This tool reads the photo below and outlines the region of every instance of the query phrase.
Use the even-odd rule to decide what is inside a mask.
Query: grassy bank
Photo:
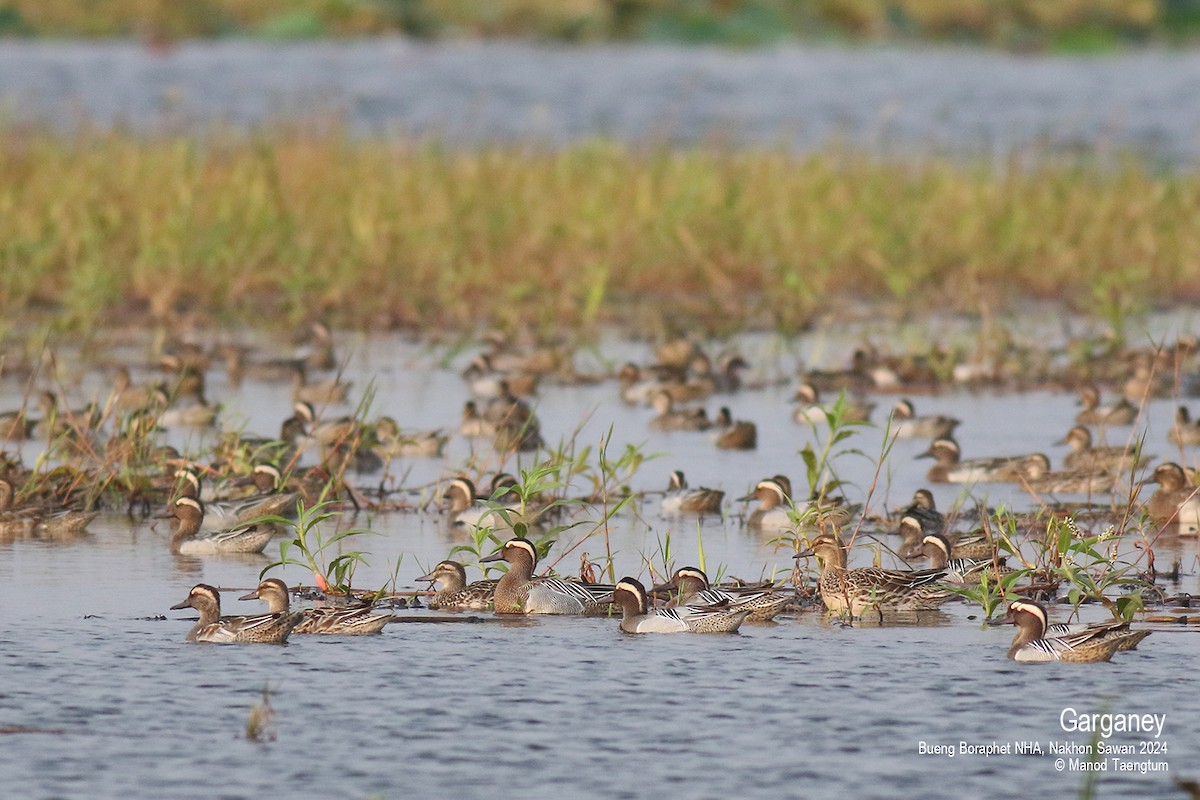
[[[552,325],[672,313],[694,317],[714,326],[757,324],[794,329],[838,297],[899,300],[912,305],[972,309],[1030,296],[1061,298],[1083,313],[1115,314],[1155,302],[1200,297],[1200,174],[1156,175],[1136,165],[1105,169],[1053,164],[1009,170],[933,160],[901,165],[835,149],[811,157],[768,151],[633,149],[599,141],[558,152],[494,149],[462,152],[431,145],[280,133],[267,139],[143,139],[113,133],[70,140],[11,130],[0,136],[0,310],[9,317],[31,307],[52,310],[65,323],[90,324],[118,314],[161,317],[192,308],[230,319],[296,319],[322,312],[341,324],[463,326],[523,319]]]
[[[1200,33],[1200,0],[485,0],[211,0],[105,0],[0,0],[0,36],[135,36],[161,43],[177,38],[246,35],[274,38],[400,34],[427,38],[512,36],[569,41],[618,39],[739,44],[759,44],[788,39],[827,39],[857,41],[941,41],[970,42],[1023,50],[1099,51],[1127,44],[1193,42]]]

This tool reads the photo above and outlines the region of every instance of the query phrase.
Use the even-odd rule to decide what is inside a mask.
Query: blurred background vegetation
[[[515,37],[556,41],[627,40],[757,45],[789,40],[852,42],[928,41],[978,44],[1019,51],[1099,51],[1139,44],[1185,45],[1200,41],[1200,0],[483,0],[107,0],[0,0],[0,36],[81,37],[136,37],[156,44],[189,37],[251,36],[282,39],[400,34],[423,38],[470,38]]]

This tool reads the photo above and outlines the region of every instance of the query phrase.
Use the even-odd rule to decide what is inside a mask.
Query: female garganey
[[[645,587],[634,578],[626,577],[620,580],[612,591],[613,603],[621,607],[622,615],[620,629],[627,633],[668,633],[691,632],[706,633],[735,632],[752,611],[742,606],[732,606],[727,603],[714,606],[678,606],[671,608],[650,610]]]
[[[1138,409],[1123,397],[1115,404],[1104,406],[1100,404],[1101,397],[1098,388],[1093,385],[1089,385],[1082,388],[1079,395],[1079,405],[1083,406],[1082,410],[1076,415],[1075,422],[1080,425],[1109,426],[1120,426],[1131,425],[1137,419]]]
[[[1158,466],[1149,481],[1159,484],[1159,489],[1150,497],[1145,506],[1146,511],[1154,523],[1160,525],[1180,521],[1181,512],[1185,506],[1194,505],[1200,497],[1200,488],[1190,484],[1184,470],[1175,462],[1167,462]]]
[[[1070,450],[1063,460],[1063,465],[1069,469],[1084,469],[1096,472],[1127,472],[1145,463],[1149,458],[1125,447],[1094,447],[1090,430],[1080,424],[1071,428],[1065,436],[1055,444],[1069,446]]]
[[[706,411],[702,408],[690,409],[676,409],[671,395],[665,391],[659,390],[654,393],[650,403],[658,414],[649,423],[651,429],[662,431],[702,431],[707,430],[711,427],[711,423],[707,417]]]
[[[756,589],[728,589],[710,586],[706,572],[696,567],[684,567],[676,570],[669,581],[652,589],[652,593],[678,592],[677,596],[668,603],[668,607],[685,606],[707,606],[727,604],[731,607],[751,610],[747,619],[754,621],[770,621],[789,604],[795,600],[794,596]]]
[[[720,514],[724,495],[723,491],[703,487],[689,488],[683,472],[675,469],[670,475],[669,484],[661,503],[662,512],[667,515],[675,515],[688,513],[701,514]]]
[[[467,584],[465,568],[461,563],[451,560],[439,562],[428,574],[418,577],[417,582],[432,582],[437,593],[428,604],[430,609],[453,610],[485,610],[492,605],[493,598],[498,581],[493,579],[480,580]]]
[[[1046,608],[1037,602],[1021,600],[1010,604],[1004,623],[1017,625],[1017,632],[1007,654],[1009,658],[1019,662],[1032,663],[1059,661],[1075,663],[1090,663],[1110,660],[1114,653],[1122,649],[1131,649],[1147,635],[1150,631],[1132,631],[1128,622],[1116,622],[1089,627],[1079,632],[1046,639],[1048,624]]]
[[[192,555],[227,553],[261,553],[277,531],[277,526],[262,523],[218,531],[203,531],[202,526],[205,511],[202,502],[190,497],[179,497],[172,503],[169,512],[162,517],[173,517],[176,521],[176,529],[170,541],[172,551],[179,554]]]
[[[537,564],[537,550],[528,539],[517,537],[506,542],[499,551],[480,559],[481,564],[503,560],[509,564],[508,570],[498,582],[493,596],[496,614],[578,614],[603,612],[611,600],[613,589],[611,585],[590,584],[553,578],[536,578],[533,574]]]
[[[301,620],[291,632],[297,634],[356,635],[379,633],[394,617],[389,613],[378,613],[368,604],[346,607],[305,608],[296,612],[301,615]],[[278,578],[268,578],[261,581],[255,590],[239,598],[244,601],[258,599],[265,601],[271,614],[290,616],[290,592],[286,584]]]
[[[960,483],[1013,482],[1028,474],[1031,468],[1029,456],[1014,456],[990,457],[962,460],[960,447],[953,438],[943,437],[933,441],[928,449],[916,458],[934,458],[936,462],[927,473],[926,480],[935,483]]]
[[[304,612],[284,613],[271,613],[253,616],[221,616],[219,594],[215,588],[206,584],[198,584],[193,587],[185,600],[171,607],[173,611],[191,607],[199,612],[200,617],[187,636],[188,641],[222,643],[284,643],[293,629],[303,621]]]
[[[941,583],[947,573],[943,570],[903,571],[869,567],[848,569],[846,565],[846,551],[839,538],[833,533],[823,533],[816,538],[808,549],[797,554],[796,558],[815,556],[820,564],[819,591],[829,611],[835,613],[848,613],[853,617],[858,617],[868,610],[883,614],[891,612],[911,612],[935,609],[954,596]]]

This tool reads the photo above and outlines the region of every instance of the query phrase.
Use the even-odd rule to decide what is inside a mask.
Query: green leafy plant
[[[280,542],[280,559],[267,565],[260,573],[260,578],[272,569],[286,565],[303,566],[311,571],[323,591],[342,594],[349,593],[354,572],[359,563],[366,564],[366,553],[359,551],[339,552],[341,542],[351,536],[375,533],[366,529],[353,528],[337,531],[329,535],[322,533],[321,524],[340,516],[339,512],[333,510],[331,501],[321,501],[310,507],[299,501],[295,520],[273,515],[256,518],[249,524],[270,523],[290,528],[294,534],[293,538]]]

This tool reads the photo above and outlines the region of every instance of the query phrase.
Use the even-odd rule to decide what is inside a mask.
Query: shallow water
[[[334,117],[356,131],[432,135],[455,143],[502,142],[561,144],[602,134],[626,141],[696,142],[713,138],[737,144],[780,145],[809,151],[839,139],[885,153],[981,153],[1004,161],[1033,151],[1136,152],[1173,162],[1193,162],[1200,153],[1200,55],[1193,52],[1130,52],[1097,57],[1022,56],[970,49],[784,47],[741,51],[652,45],[563,47],[515,43],[424,44],[398,39],[276,44],[251,41],[189,42],[163,53],[132,43],[0,41],[0,93],[6,118],[19,122],[124,124],[136,130],[196,131],[196,126],[256,126],[271,122]]]
[[[1088,735],[1060,730],[1062,709],[1167,714],[1164,755],[1134,755],[1126,760],[1169,763],[1170,773],[1103,775],[1100,796],[1175,797],[1171,777],[1192,773],[1200,743],[1200,718],[1182,682],[1194,667],[1195,640],[1189,628],[1164,629],[1109,665],[1020,667],[1005,659],[1011,628],[981,628],[973,606],[954,603],[921,625],[841,626],[809,613],[728,636],[631,637],[607,619],[539,619],[526,623],[394,624],[382,636],[357,639],[296,638],[285,647],[195,645],[184,642],[190,613],[166,611],[198,581],[245,590],[255,585],[268,557],[181,558],[168,553],[165,527],[113,512],[75,541],[14,541],[0,545],[0,781],[30,797],[245,797],[278,791],[343,797],[644,796],[939,796],[951,781],[957,797],[991,796],[997,784],[1030,796],[1062,796],[1079,790],[1082,773],[1055,769],[1050,742],[1088,742]],[[717,451],[704,434],[655,434],[645,427],[652,411],[622,406],[609,382],[593,387],[544,387],[537,405],[546,437],[596,445],[612,425],[612,453],[632,442],[655,454],[630,483],[635,490],[661,489],[671,468],[683,467],[691,481],[741,496],[761,477],[783,471],[803,486],[797,450],[817,434],[790,421],[788,382],[717,399],[760,426],[760,448],[750,453]],[[743,527],[733,502],[725,519],[666,521],[652,498],[612,520],[609,537],[618,572],[645,576],[669,532],[676,565],[698,561],[701,540],[709,571],[750,578],[791,571],[790,551]],[[371,416],[388,412],[410,427],[455,426],[467,390],[458,375],[466,353],[441,366],[446,352],[393,336],[339,338],[358,395],[372,379],[377,393]],[[1076,409],[1072,396],[1050,393],[949,393],[915,399],[919,412],[947,412],[964,418],[957,435],[967,456],[1046,450],[1057,464],[1064,450],[1048,445],[1068,429]],[[466,538],[432,513],[391,513],[346,520],[379,533],[352,541],[371,556],[354,580],[362,588],[384,585],[395,569],[401,589]],[[214,370],[208,394],[224,403],[223,424],[271,433],[290,407],[288,387],[249,383],[234,392]],[[791,376],[797,354],[824,365],[838,364],[841,347],[808,339],[788,345],[749,336],[740,343],[760,380]],[[869,504],[876,512],[905,502],[923,481],[928,462],[911,460],[926,442],[898,441]],[[851,501],[866,500],[883,434],[872,427],[851,441],[866,456],[844,455],[836,462]],[[1038,741],[1043,755],[918,755],[919,744],[1008,743]],[[405,461],[405,487],[418,487],[458,469],[471,446],[456,436],[445,460]],[[246,716],[265,686],[271,687],[278,739],[262,746],[242,738]],[[1147,417],[1147,451],[1171,457],[1165,438],[1174,401],[1155,400]],[[971,499],[1029,509],[1033,501],[1012,486],[992,485],[969,492]],[[1159,542],[1159,564],[1178,558],[1195,573],[1196,539]],[[608,339],[599,348],[606,360],[648,359],[644,346]],[[65,389],[73,402],[102,392],[103,375],[93,370]],[[602,559],[605,545],[599,535],[564,557],[559,570],[574,573],[581,550]],[[563,532],[551,553],[554,559],[590,529]],[[0,385],[3,408],[13,405],[23,388],[10,380]],[[934,487],[939,507],[951,507],[961,489]],[[110,352],[142,364],[147,353],[137,344]],[[229,592],[225,613],[255,610]],[[276,571],[291,583],[312,581],[302,570]],[[1112,741],[1141,743],[1146,736],[1117,734]],[[184,447],[192,438],[177,430],[167,438]],[[1197,591],[1195,574],[1187,574],[1179,588]],[[893,399],[880,395],[876,420]]]

